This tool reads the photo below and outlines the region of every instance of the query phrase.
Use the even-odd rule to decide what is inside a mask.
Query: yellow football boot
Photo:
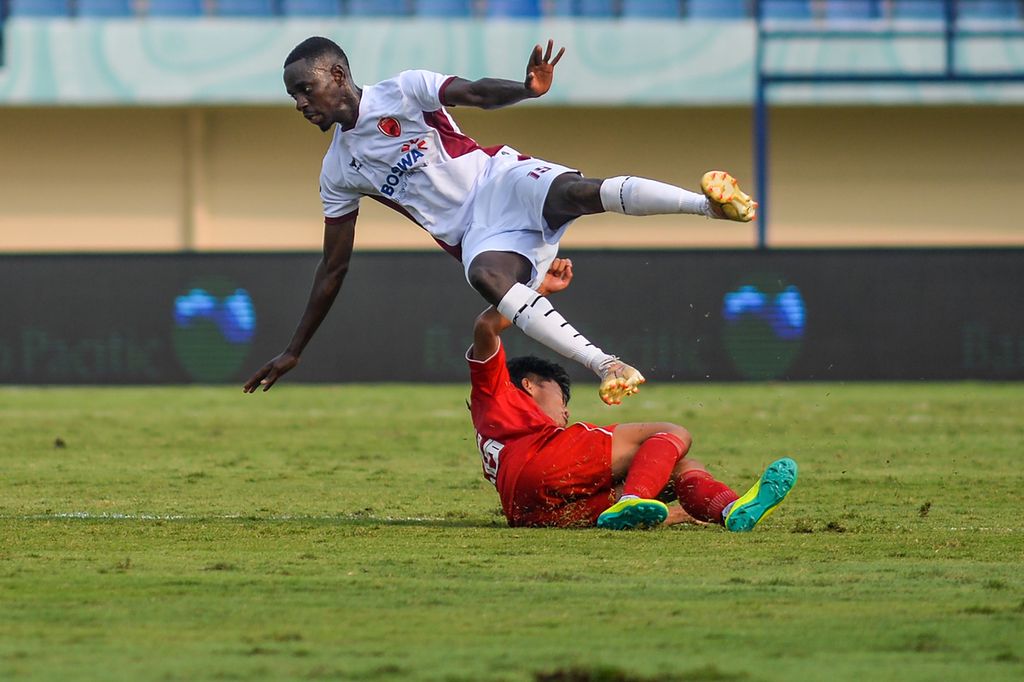
[[[623,398],[633,395],[639,391],[639,385],[645,382],[643,375],[636,369],[617,360],[601,370],[602,380],[599,389],[599,395],[602,401],[609,405],[621,404]]]
[[[709,171],[702,176],[701,185],[702,192],[712,203],[712,210],[726,219],[741,222],[749,222],[755,219],[758,203],[741,190],[736,179],[728,173],[723,171]]]

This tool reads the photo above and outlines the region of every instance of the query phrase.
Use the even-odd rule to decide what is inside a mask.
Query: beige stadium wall
[[[329,140],[289,108],[0,108],[0,252],[316,249],[322,233],[317,187],[320,159]],[[1024,216],[1019,208],[1024,176],[1019,150],[1024,149],[1024,107],[850,107],[776,108],[772,113],[772,219],[770,242],[773,246],[1024,245]],[[506,143],[525,153],[577,167],[587,175],[639,174],[695,188],[704,169],[727,168],[752,188],[751,111],[745,108],[552,108],[526,105],[498,111],[458,110],[454,113],[465,131],[484,145]],[[674,217],[631,218],[605,215],[583,219],[569,231],[564,247],[749,247],[756,242],[750,226]],[[357,248],[434,248],[426,234],[400,216],[366,200],[357,230]]]

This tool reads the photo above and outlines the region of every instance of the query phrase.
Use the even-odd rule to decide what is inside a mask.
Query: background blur
[[[280,81],[284,56],[310,34],[332,37],[347,50],[356,79],[370,84],[410,67],[464,76],[521,78],[531,47],[549,37],[568,48],[549,96],[501,111],[455,110],[462,129],[485,145],[507,143],[521,152],[579,168],[587,176],[637,173],[695,189],[704,170],[725,168],[755,190],[755,101],[765,72],[827,76],[825,81],[771,87],[765,136],[771,217],[766,244],[772,249],[854,247],[843,262],[856,276],[878,285],[878,306],[906,303],[896,292],[935,289],[914,315],[948,321],[956,350],[912,376],[1024,377],[1024,331],[1018,318],[1024,226],[1019,196],[1024,186],[1024,46],[1021,2],[1014,0],[778,0],[773,2],[640,0],[3,0],[0,76],[0,253],[0,283],[19,294],[0,304],[0,380],[24,382],[213,380],[214,376],[168,370],[132,376],[112,371],[111,335],[154,336],[169,353],[173,336],[196,324],[260,348],[216,380],[235,380],[285,341],[301,310],[315,255],[276,275],[290,289],[257,301],[236,274],[226,278],[202,256],[211,252],[313,252],[321,246],[322,222],[317,187],[320,162],[329,140],[294,111]],[[815,328],[807,287],[774,265],[749,226],[673,217],[630,219],[606,215],[580,220],[563,241],[563,253],[574,257],[592,250],[624,249],[664,255],[688,249],[732,249],[737,275],[721,289],[698,295],[706,276],[683,288],[665,278],[651,284],[673,300],[708,313],[725,339],[730,301],[780,342],[778,315],[821,337],[825,357],[855,354],[837,329]],[[1011,260],[1005,280],[992,287],[984,251],[925,280],[878,282],[864,247],[913,247],[926,265],[937,247],[994,247]],[[181,300],[136,303],[160,310],[166,329],[128,328],[141,315],[121,298],[152,286],[151,262],[135,256],[93,262],[98,272],[120,272],[103,292],[89,286],[96,273],[68,274],[68,260],[25,254],[176,253],[166,284]],[[427,235],[397,214],[366,200],[359,215],[358,250],[421,250],[430,263],[443,258]],[[479,304],[453,264],[443,261],[436,285],[459,300],[443,323],[456,349]],[[685,378],[812,378],[826,368],[750,375],[735,365],[686,364],[678,354],[672,362]],[[985,356],[1002,358],[999,372],[970,371],[966,339],[979,324],[986,329]],[[956,74],[1001,74],[1001,82],[895,81],[892,77],[950,74],[950,44]],[[427,302],[397,302],[408,328],[426,328]],[[829,73],[886,73],[887,83],[837,84],[826,80]],[[115,330],[76,338],[77,317],[107,320]],[[683,317],[646,307],[635,312],[644,325]],[[359,297],[395,284],[383,276],[344,296]],[[350,379],[341,366],[337,373],[297,375],[308,380]],[[432,378],[423,370],[366,379]],[[86,297],[75,307],[65,305],[70,287]],[[320,335],[344,337],[358,319]],[[896,345],[922,348],[929,340],[918,335]],[[385,258],[374,266],[395,278],[395,264]],[[319,339],[324,361],[340,350]],[[587,279],[579,277],[576,296],[587,298]],[[981,289],[996,291],[990,302],[977,299]],[[51,353],[50,372],[35,370]],[[75,373],[76,356],[89,366]],[[274,319],[272,336],[261,324]]]

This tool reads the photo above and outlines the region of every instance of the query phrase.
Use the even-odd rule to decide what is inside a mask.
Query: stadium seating
[[[578,17],[609,18],[617,16],[615,0],[552,0],[549,9],[549,15],[561,17],[573,16]]]
[[[958,7],[958,17],[964,19],[1006,19],[1019,18],[1021,14],[1020,2],[1013,0],[961,0]]]
[[[215,14],[219,16],[224,16],[239,17],[243,16],[258,17],[272,16],[275,14],[272,0],[217,0]]]
[[[67,16],[69,13],[69,5],[68,0],[10,0],[8,10],[9,16],[38,17],[54,17]]]
[[[210,11],[217,16],[302,16],[403,16],[469,18],[481,10],[486,17],[512,17],[535,18],[543,15],[559,17],[642,18],[742,19],[750,16],[754,6],[753,0],[485,0],[481,2],[474,0],[213,0]],[[878,18],[940,20],[945,17],[945,0],[783,0],[760,0],[761,12],[765,19],[812,19],[818,6],[817,16],[829,21],[866,20]],[[206,11],[207,0],[77,0],[0,0],[0,6],[6,4],[10,16],[43,17],[81,16],[86,17],[128,17],[138,12],[152,16],[202,16]],[[969,20],[1021,19],[1024,14],[1024,2],[1016,0],[954,0],[957,18]]]
[[[407,14],[407,9],[405,0],[349,0],[348,5],[348,14],[354,16],[403,16]]]
[[[340,0],[281,0],[281,14],[287,16],[335,16],[341,13],[341,5]]]
[[[807,0],[762,0],[761,9],[763,17],[767,19],[809,19],[813,17],[811,3]]]
[[[416,0],[413,11],[414,15],[425,17],[470,17],[473,13],[472,0]]]
[[[615,16],[615,6],[613,0],[577,0],[577,6],[576,11],[579,16],[605,18]]]
[[[132,0],[78,0],[76,7],[76,12],[78,16],[87,17],[109,18],[134,16],[134,12]]]
[[[686,5],[686,17],[700,19],[741,19],[746,17],[746,0],[690,0]]]
[[[890,7],[890,17],[898,19],[942,19],[945,15],[945,9],[943,0],[893,0]]]
[[[149,0],[147,13],[149,16],[164,17],[180,17],[199,16],[203,15],[203,0]]]
[[[833,21],[864,20],[879,17],[877,0],[826,0],[824,7],[824,15],[826,19]]]
[[[677,0],[622,0],[622,16],[633,18],[678,18],[681,13],[681,3]]]
[[[541,14],[541,4],[540,0],[489,0],[486,5],[485,14],[488,17],[502,17],[525,18],[539,17]]]

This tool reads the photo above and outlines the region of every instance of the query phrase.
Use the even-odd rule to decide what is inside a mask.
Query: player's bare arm
[[[501,332],[513,324],[496,310],[495,306],[491,306],[478,316],[474,328],[474,341],[471,353],[472,359],[483,360],[492,356],[498,349],[498,338]],[[573,277],[572,261],[568,259],[555,258],[543,281],[537,289],[538,293],[545,296],[562,291],[569,286]]]
[[[312,287],[305,310],[289,344],[284,351],[268,362],[245,383],[243,390],[247,393],[254,393],[261,385],[264,391],[269,390],[279,378],[296,366],[304,349],[328,313],[341,288],[349,267],[353,247],[356,216],[351,217],[338,225],[325,225],[323,257],[316,270]]]
[[[539,44],[534,47],[528,62],[525,80],[521,82],[495,78],[485,78],[474,81],[458,78],[451,81],[445,91],[444,104],[454,106],[469,106],[486,109],[491,109],[511,105],[526,99],[539,97],[547,93],[552,85],[554,68],[565,52],[563,46],[552,59],[554,45],[553,40],[549,40],[545,50]]]

